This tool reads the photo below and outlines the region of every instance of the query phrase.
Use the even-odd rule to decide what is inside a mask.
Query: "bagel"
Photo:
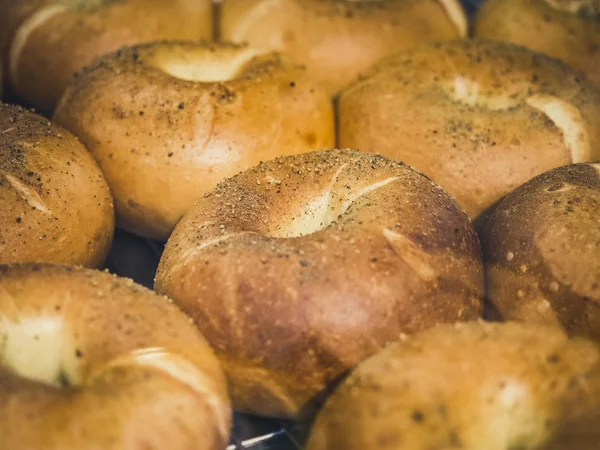
[[[474,22],[473,30],[476,37],[512,42],[563,60],[576,69],[584,72],[596,85],[600,86],[600,0],[485,0]]]
[[[226,177],[279,155],[299,153],[334,145],[335,137],[333,107],[327,94],[306,77],[304,70],[275,54],[258,55],[247,47],[227,44],[156,43],[123,50],[103,58],[88,70],[84,71],[67,91],[56,110],[55,120],[77,135],[93,154],[103,170],[115,197],[117,222],[120,227],[145,237],[165,240],[184,213],[205,193]]]
[[[102,173],[89,153],[69,132],[41,117],[19,107],[0,104],[0,264],[20,262],[48,262],[99,267],[104,263],[111,245],[114,229],[113,199]]]
[[[486,257],[487,294],[492,318],[544,323],[561,326],[569,333],[600,340],[600,228],[598,224],[598,213],[600,209],[600,163],[569,165],[549,171],[531,180],[506,197],[491,217],[482,238]]]
[[[416,171],[377,155],[359,152],[332,150],[280,158],[260,165],[225,181],[199,201],[183,218],[168,241],[157,271],[154,289],[169,296],[194,319],[217,353],[227,377],[235,410],[274,417],[300,417],[316,403],[328,385],[356,363],[402,333],[412,333],[440,323],[480,317],[483,285],[480,245],[468,217],[445,192]]]
[[[8,53],[5,57],[8,65],[10,82],[15,93],[31,105],[45,112],[51,112],[65,89],[71,82],[74,74],[97,57],[126,45],[132,45],[155,40],[196,40],[210,38],[212,34],[212,2],[208,0],[37,0],[5,0],[1,5],[0,16],[5,16],[0,21],[9,36]]]
[[[342,93],[339,100],[340,144],[368,151],[376,151],[388,157],[406,162],[427,175],[449,192],[480,226],[490,208],[505,195],[536,175],[557,166],[600,158],[600,94],[589,81],[558,61],[511,44],[481,41],[456,41],[422,46],[384,61]]]
[[[399,341],[363,363],[343,382],[329,399],[314,424],[306,449],[311,450],[455,450],[596,450],[600,440],[600,349],[595,343],[581,338],[570,340],[557,328],[538,325],[471,323],[454,327],[445,325]]]
[[[71,450],[87,448],[117,449],[162,448],[181,450],[221,450],[227,446],[231,416],[225,380],[213,352],[186,316],[166,299],[128,280],[92,270],[62,266],[27,264],[0,266],[0,421],[2,448],[25,450]]]
[[[221,7],[221,35],[224,40],[236,42],[248,42],[255,48],[281,51],[291,55],[299,62],[306,65],[309,73],[324,84],[331,93],[337,93],[358,74],[383,57],[406,49],[419,42],[452,39],[465,36],[467,32],[467,22],[463,9],[457,0],[282,0],[223,0]]]

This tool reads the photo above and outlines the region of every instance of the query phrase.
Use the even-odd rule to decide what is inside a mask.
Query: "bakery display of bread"
[[[100,267],[104,263],[110,247],[114,230],[113,200],[104,176],[91,156],[76,138],[67,131],[44,118],[19,107],[0,104],[0,264],[23,262],[49,262]]]
[[[464,37],[467,32],[467,21],[459,0],[223,0],[221,7],[220,33],[222,39],[237,42],[249,42],[253,48],[283,51],[307,66],[309,73],[324,83],[331,93],[336,93],[358,74],[383,57],[411,47],[415,44],[425,41],[429,42]]]
[[[0,266],[0,429],[1,448],[25,450],[64,450],[90,448],[114,449],[167,448],[181,450],[224,450],[228,440],[231,415],[225,380],[215,355],[190,320],[166,299],[134,283],[102,272],[63,266],[25,264]]]
[[[506,197],[492,215],[482,237],[486,262],[487,298],[490,304],[491,316],[497,319],[544,323],[564,327],[568,333],[600,339],[600,163],[568,165],[549,171],[529,181]]]
[[[245,46],[228,44],[156,43],[125,49],[105,57],[83,72],[65,94],[57,108],[54,119],[78,136],[95,157],[106,176],[115,198],[117,222],[120,227],[142,236],[165,240],[184,213],[205,193],[226,177],[276,156],[300,153],[333,146],[335,138],[333,108],[327,93],[307,77],[303,68],[274,53],[260,54]]]
[[[569,339],[560,329],[540,325],[471,323],[455,326],[442,326],[399,341],[361,364],[337,389],[320,413],[311,432],[306,450],[429,450],[433,449],[496,450],[522,449],[533,450],[596,450],[600,440],[600,349],[597,344],[585,339]]]
[[[583,76],[556,60],[511,44],[487,41],[455,41],[421,46],[383,61],[345,90],[339,98],[339,136],[341,146],[379,152],[385,156],[406,162],[430,177],[455,197],[473,219],[481,219],[483,214],[504,196],[534,176],[557,166],[600,158],[600,92]]]
[[[585,73],[596,85],[600,86],[600,0],[485,0],[474,22],[473,32],[476,37],[512,42],[552,56],[561,59],[576,69]]]
[[[332,150],[275,159],[227,180],[199,201],[183,218],[168,241],[156,276],[155,289],[171,298],[190,315],[213,346],[227,375],[234,408],[240,411],[279,417],[295,417],[332,382],[362,359],[403,333],[414,333],[439,323],[475,319],[481,315],[483,284],[480,243],[467,216],[443,190],[413,169],[377,155],[356,151]]]
[[[8,36],[4,57],[11,86],[26,103],[46,112],[51,111],[76,72],[102,54],[114,51],[123,46],[158,40],[194,40],[210,38],[212,34],[212,2],[208,0],[70,0],[0,0],[0,26]]]

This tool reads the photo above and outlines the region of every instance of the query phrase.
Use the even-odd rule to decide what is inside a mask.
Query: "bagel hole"
[[[283,224],[269,232],[269,236],[277,238],[294,238],[309,235],[324,230],[346,213],[352,204],[364,196],[383,187],[397,179],[397,177],[391,177],[362,187],[356,190],[343,188],[341,196],[332,186],[337,180],[341,171],[339,169],[328,188],[318,196],[312,198],[290,214],[283,218]]]
[[[242,72],[244,68],[257,54],[256,50],[244,49],[236,51],[219,53],[218,51],[210,52],[205,49],[186,51],[165,47],[154,54],[151,63],[154,67],[175,78],[187,81],[208,83],[229,81],[234,79]]]
[[[68,344],[62,319],[54,317],[37,317],[35,318],[24,318],[17,321],[9,321],[5,319],[0,319],[0,364],[18,375],[28,379],[57,387],[67,387],[77,384],[76,360],[75,351]]]

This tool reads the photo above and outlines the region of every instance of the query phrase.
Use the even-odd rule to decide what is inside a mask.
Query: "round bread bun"
[[[105,179],[92,157],[72,134],[42,117],[21,108],[0,103],[0,264],[23,262],[47,262],[100,267],[105,261],[113,238],[114,226],[113,200]]]
[[[28,264],[0,266],[0,425],[3,448],[25,450],[126,449],[223,450],[228,442],[231,415],[225,379],[212,350],[187,317],[171,304],[169,300],[135,284],[130,280],[91,270],[61,266]]]
[[[455,0],[281,0],[225,0],[221,7],[221,35],[223,39],[235,42],[249,42],[252,47],[285,52],[307,67],[310,74],[323,82],[331,94],[337,93],[359,73],[384,57],[406,49],[419,42],[452,39],[465,36],[467,32],[467,20],[459,1]]]
[[[490,318],[545,323],[564,327],[568,333],[590,337],[600,341],[600,228],[598,220],[600,209],[600,163],[570,165],[549,171],[531,180],[506,197],[490,218],[482,238],[486,257],[487,298],[490,304]]]
[[[397,338],[400,332],[413,333],[440,323],[475,319],[481,315],[483,284],[480,245],[468,217],[442,189],[411,168],[371,153],[331,150],[275,159],[225,181],[196,204],[178,225],[167,244],[157,272],[155,290],[168,295],[194,319],[217,353],[228,378],[234,409],[244,412],[277,417],[297,417],[310,410],[331,382],[368,355]]]
[[[455,41],[419,47],[384,61],[342,93],[339,100],[340,144],[368,151],[376,151],[388,157],[406,162],[424,173],[452,194],[473,219],[485,219],[484,213],[505,195],[536,175],[557,166],[600,158],[600,94],[588,80],[555,59],[507,43],[478,41]]]
[[[31,105],[46,112],[51,112],[76,72],[102,54],[114,51],[123,46],[158,40],[196,40],[210,38],[212,34],[212,2],[208,0],[48,0],[4,0],[0,14],[5,16],[0,21],[9,31],[10,39],[6,56],[11,84],[14,92]]]
[[[280,155],[300,153],[333,146],[335,138],[333,107],[327,94],[307,78],[304,70],[275,54],[258,55],[247,47],[227,44],[156,43],[125,49],[105,57],[83,72],[65,94],[56,111],[55,120],[77,135],[92,153],[105,173],[115,198],[118,226],[145,237],[165,240],[183,215],[202,195],[223,179],[247,168]]]
[[[600,348],[594,342],[579,338],[570,340],[559,328],[511,323],[495,324],[473,322],[456,326],[445,325],[399,341],[363,363],[341,384],[320,413],[312,429],[306,450],[459,450],[596,450],[600,439]]]
[[[512,42],[563,60],[576,69],[586,73],[595,84],[600,86],[600,0],[487,0],[483,3],[474,23],[474,35],[483,38]]]

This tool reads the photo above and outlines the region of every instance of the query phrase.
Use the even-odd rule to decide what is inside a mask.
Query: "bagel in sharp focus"
[[[418,42],[451,39],[465,36],[467,31],[467,20],[459,1],[454,0],[225,0],[221,6],[221,34],[223,39],[236,42],[249,42],[252,47],[288,53],[298,61],[306,65],[310,74],[323,82],[332,93],[336,93],[358,74],[383,57],[408,48]]]
[[[123,46],[158,40],[196,40],[210,38],[212,34],[212,2],[208,0],[23,0],[17,1],[5,0],[0,11],[0,24],[8,30],[9,38],[7,61],[11,84],[16,94],[33,106],[50,113],[64,90],[72,80],[73,74],[102,54],[114,51]]]
[[[600,209],[600,163],[564,166],[547,172],[529,181],[505,198],[490,218],[482,238],[485,251],[487,288],[486,295],[491,307],[491,315],[496,318],[561,325],[571,334],[583,335],[600,341],[600,228],[598,220]]]
[[[485,0],[482,5],[474,23],[474,35],[478,37],[512,42],[555,57],[586,73],[595,84],[600,86],[600,0]]]
[[[105,179],[92,157],[72,134],[44,118],[19,107],[0,104],[0,264],[20,262],[48,262],[99,267],[104,263],[110,248],[114,230],[113,200]]]
[[[560,329],[538,325],[470,323],[454,327],[446,325],[397,342],[363,363],[341,384],[320,413],[312,430],[306,450],[459,450],[597,450],[600,439],[600,347],[585,339],[570,340]]]
[[[304,70],[276,54],[258,55],[248,47],[228,44],[157,43],[126,49],[105,57],[83,72],[67,91],[56,111],[55,120],[77,135],[90,150],[103,169],[115,198],[118,226],[142,236],[165,240],[184,213],[205,193],[226,177],[279,155],[294,154],[332,146],[335,139],[333,107],[327,94],[307,78]]]
[[[409,167],[374,154],[333,150],[280,158],[267,162],[225,181],[199,201],[181,220],[167,244],[156,275],[155,289],[172,297],[196,322],[218,354],[227,376],[235,410],[270,416],[295,417],[309,409],[327,386],[355,364],[398,336],[399,332],[412,333],[445,321],[470,320],[480,316],[483,289],[479,243],[468,217],[442,189]]]
[[[230,425],[230,410],[225,381],[217,360],[204,339],[186,317],[166,299],[127,280],[97,271],[59,266],[30,264],[26,265],[0,266],[0,426],[3,448],[25,450],[72,450],[86,448],[114,449],[167,448],[175,450],[222,450],[227,445]]]
[[[536,175],[557,166],[600,158],[600,94],[587,79],[556,60],[511,44],[487,41],[455,41],[422,46],[383,61],[342,93],[339,102],[340,144],[368,151],[376,151],[388,157],[406,162],[427,175],[453,195],[473,219],[484,219],[483,213],[509,192]]]

